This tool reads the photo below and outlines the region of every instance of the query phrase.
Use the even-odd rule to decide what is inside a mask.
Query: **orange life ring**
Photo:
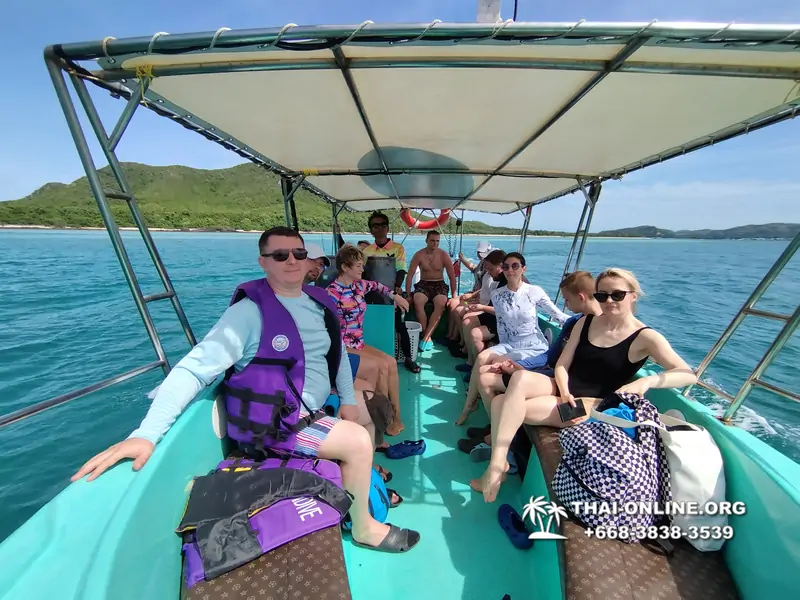
[[[433,220],[422,221],[422,220],[417,221],[410,213],[409,209],[405,208],[400,210],[400,218],[409,228],[416,228],[420,230],[428,230],[443,226],[449,219],[450,209],[445,209],[441,210],[438,217]]]

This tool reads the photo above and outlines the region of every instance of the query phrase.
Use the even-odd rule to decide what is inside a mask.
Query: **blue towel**
[[[630,421],[635,422],[635,414],[633,409],[624,404],[620,404],[619,407],[607,409],[601,412],[607,415]],[[627,435],[633,439],[635,439],[635,428],[621,428]],[[597,419],[591,418],[586,422],[597,421]]]
[[[328,416],[336,416],[340,407],[340,399],[338,395],[332,392],[328,397],[322,408]]]

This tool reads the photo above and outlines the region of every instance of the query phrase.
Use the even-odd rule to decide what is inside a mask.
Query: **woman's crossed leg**
[[[561,428],[576,424],[589,417],[583,417],[567,422],[562,422],[557,409],[559,402],[558,391],[555,380],[540,373],[525,371],[518,371],[513,374],[505,393],[494,397],[491,406],[491,420],[492,456],[488,466],[482,477],[471,481],[470,485],[477,491],[483,492],[485,501],[493,502],[496,498],[500,485],[505,478],[505,473],[508,469],[507,454],[512,440],[520,426],[524,423],[532,425],[544,425]],[[590,408],[600,401],[599,399],[584,398],[588,413]]]

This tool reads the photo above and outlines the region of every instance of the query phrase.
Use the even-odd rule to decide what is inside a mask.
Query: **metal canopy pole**
[[[331,208],[332,206],[332,254],[337,254],[337,243],[338,243],[336,230],[338,222],[337,215],[338,217],[337,207],[336,203],[332,203]]]
[[[463,243],[463,234],[464,214],[465,212],[462,208],[461,213],[461,218],[457,220],[457,229],[459,236],[458,253],[458,257],[460,257],[462,253]],[[456,296],[460,294],[461,273],[461,269],[459,269],[459,274],[457,278],[457,292]]]
[[[348,60],[338,46],[332,50],[335,60],[341,72],[355,105],[374,150],[381,164],[383,174],[387,177],[398,204],[402,206],[399,193],[393,178],[389,173],[387,163],[384,155],[375,135],[351,72],[348,64]]]
[[[587,194],[585,187],[581,185],[581,190],[585,196],[586,202],[589,206],[589,210],[586,224],[583,231],[583,235],[579,249],[575,265],[573,270],[578,270],[584,250],[587,238],[591,224],[597,201],[599,200],[600,193],[603,185],[599,183],[593,183],[590,187],[589,191]]]
[[[333,227],[332,238],[333,242],[332,249],[333,247],[332,254],[337,254],[338,250],[338,239],[336,229],[338,226],[338,215],[345,209],[345,205],[343,202],[340,206],[337,202],[332,202],[332,223]]]
[[[100,40],[60,44],[57,49],[62,56],[75,61],[95,60],[132,54],[177,54],[214,46],[222,50],[273,44],[279,39],[287,46],[293,45],[302,50],[305,42],[353,38],[356,43],[374,43],[383,44],[427,35],[431,39],[465,38],[469,40],[494,35],[498,38],[546,42],[555,37],[562,37],[566,39],[611,38],[616,44],[634,36],[665,39],[674,43],[686,44],[695,43],[712,47],[720,45],[718,35],[724,31],[724,38],[728,46],[760,44],[765,45],[772,44],[791,50],[800,38],[796,26],[724,23],[664,23],[652,22],[596,23],[579,21],[573,24],[537,22],[529,23],[511,23],[501,32],[497,32],[493,22],[479,23],[437,23],[435,28],[431,23],[372,23],[368,28],[361,25],[309,26],[280,27],[231,31],[176,34],[161,36],[155,40],[150,36]],[[54,52],[56,47],[49,47],[49,51]]]
[[[518,250],[519,253],[524,255],[525,247],[532,209],[532,205],[528,205],[525,212],[524,222],[521,234],[520,239]]]
[[[290,191],[288,179],[282,176],[280,180],[281,186],[281,192],[284,202],[285,218],[286,226],[292,228],[292,218],[289,203],[289,191]]]
[[[150,232],[139,209],[137,200],[112,147],[111,139],[106,135],[105,129],[83,80],[74,75],[70,75],[78,96],[119,187],[122,192],[104,191],[107,197],[125,200],[135,223],[143,239],[146,248],[166,291],[144,297],[144,303],[169,298],[191,348],[195,346],[197,342],[185,313]],[[134,100],[142,97],[141,86],[128,103],[114,131],[121,136],[135,111]]]
[[[108,138],[107,144],[110,151],[114,152],[141,101],[142,101],[147,85],[147,81],[143,80],[139,86],[134,90],[133,94],[129,99],[112,133]],[[77,86],[76,80],[76,76],[72,75],[73,84]]]
[[[649,38],[642,36],[637,36],[630,41],[608,62],[603,70],[595,75],[579,90],[549,119],[494,169],[494,173],[488,176],[479,184],[462,200],[454,208],[468,201],[480,190],[499,172],[520,155],[564,116],[601,82],[610,74],[618,69],[626,60],[646,43]]]
[[[349,58],[349,69],[427,69],[431,68],[464,69],[510,69],[603,72],[605,68],[605,60],[573,60],[532,58],[500,59],[469,57],[435,59],[397,56],[389,60],[385,58]],[[339,70],[334,60],[308,60],[299,51],[297,61],[277,61],[271,57],[238,60],[233,57],[223,63],[197,64],[154,65],[152,71],[154,77],[172,77],[186,75],[245,72],[268,72],[299,70]],[[800,69],[789,67],[780,67],[737,65],[718,65],[659,63],[649,62],[642,64],[623,64],[616,71],[623,73],[638,73],[747,78],[751,79],[792,80],[800,78]],[[96,70],[91,73],[93,77],[104,82],[114,82],[137,77],[135,70],[128,68],[119,68],[111,70]],[[496,30],[506,26],[497,24]]]
[[[561,279],[562,280],[571,272],[578,269],[581,260],[593,214],[601,189],[601,184],[597,182],[593,182],[588,193],[583,182],[579,178],[580,188],[584,195],[585,201],[576,231],[567,258]],[[575,267],[571,266],[572,260],[576,247],[578,247],[578,254],[576,258]],[[553,303],[558,301],[561,289],[557,288]],[[581,236],[581,241],[579,247],[578,242],[579,236]]]
[[[305,175],[301,175],[297,179],[293,180],[285,176],[281,176],[281,189],[284,200],[285,215],[287,226],[299,232],[299,224],[296,213],[296,208],[294,200],[295,195],[302,185],[305,179]]]
[[[76,91],[111,166],[123,193],[104,191],[76,110],[69,93],[61,67],[48,56],[46,65],[87,177],[88,182],[135,303],[157,356],[155,361],[82,388],[0,416],[0,428],[8,426],[53,408],[159,368],[167,375],[171,369],[147,306],[147,302],[172,297],[174,306],[177,298],[164,269],[163,274],[168,292],[157,293],[150,296],[143,296],[109,205],[107,198],[126,199],[145,239],[145,243],[152,242],[140,216],[133,197],[128,191],[127,185],[113,151],[112,142],[105,134],[102,124],[82,80],[78,80],[72,75]],[[129,102],[112,135],[117,143],[136,109]],[[186,321],[185,329],[192,342],[193,337]],[[178,316],[185,320],[182,309]]]
[[[102,218],[110,237],[114,249],[142,320],[165,375],[169,373],[170,367],[166,354],[162,346],[139,285],[111,211],[97,171],[95,166],[74,105],[70,97],[61,69],[50,60],[46,60],[47,68],[52,80],[80,158],[87,176],[88,182],[96,201]]]

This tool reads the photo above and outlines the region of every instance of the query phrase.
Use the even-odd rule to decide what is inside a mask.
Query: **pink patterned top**
[[[336,304],[342,330],[344,345],[355,350],[361,350],[364,346],[363,320],[366,309],[366,302],[364,297],[368,292],[377,291],[390,297],[394,294],[393,290],[384,285],[377,282],[362,279],[354,281],[351,285],[345,285],[335,279],[327,288],[328,294],[332,297]]]

